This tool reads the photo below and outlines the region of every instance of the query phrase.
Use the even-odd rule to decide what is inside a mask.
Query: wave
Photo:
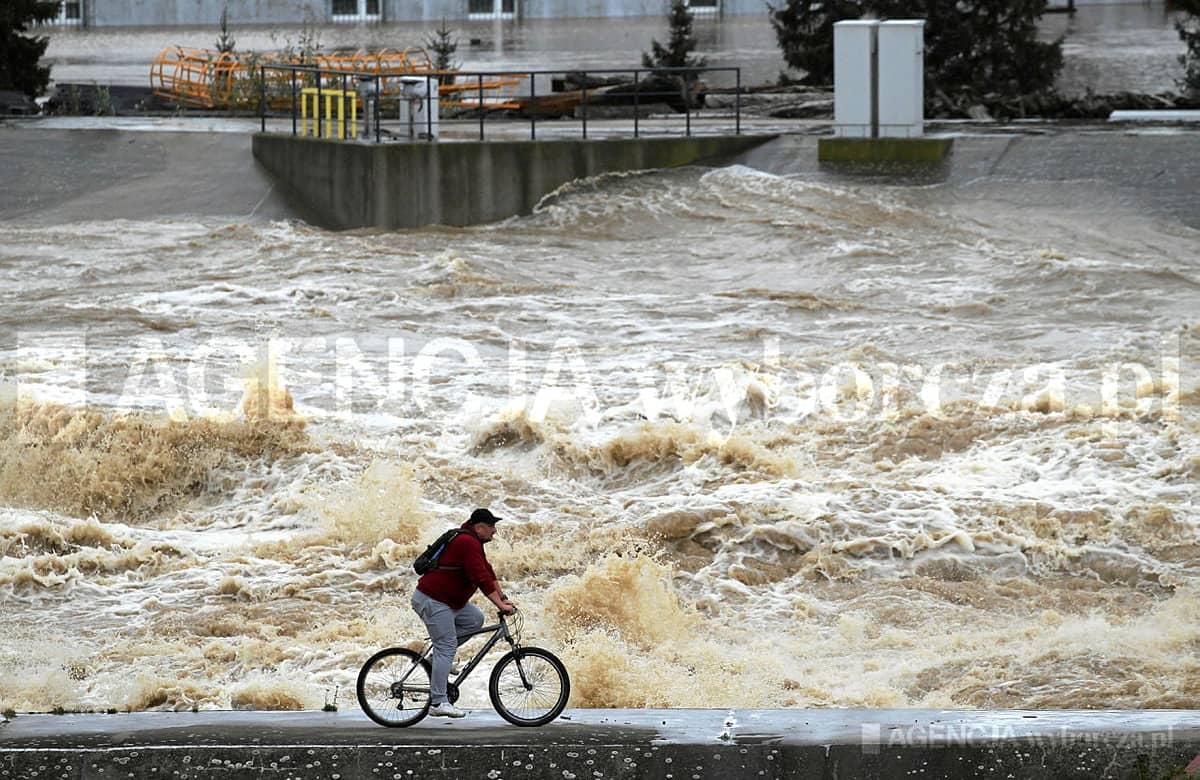
[[[365,471],[352,483],[306,501],[308,507],[319,519],[319,525],[313,533],[302,535],[302,544],[338,544],[350,547],[361,546],[372,548],[385,541],[416,544],[429,520],[429,515],[421,506],[422,495],[413,465],[378,460],[371,463]]]
[[[555,436],[554,428],[542,422],[535,422],[524,409],[502,411],[475,432],[470,450],[471,454],[477,456],[489,454],[501,450],[529,450],[538,446]]]
[[[535,295],[551,293],[562,289],[562,285],[530,280],[526,281],[507,280],[488,275],[481,261],[476,261],[451,253],[443,252],[433,258],[430,262],[414,271],[413,276],[415,284],[409,288],[435,297],[449,299],[462,298]],[[510,274],[513,269],[504,269]]]
[[[179,421],[146,414],[121,414],[89,408],[32,402],[0,402],[0,500],[10,505],[55,511],[71,516],[138,521],[163,513],[209,490],[208,477],[229,461],[272,460],[299,453],[308,447],[303,422],[291,409],[290,397],[253,392],[247,395],[244,419],[195,419]]]
[[[127,578],[147,579],[169,570],[193,564],[198,559],[190,550],[166,541],[138,540],[102,525],[93,518],[84,521],[47,519],[31,520],[11,529],[0,529],[0,591],[12,597],[24,597],[43,592],[69,592],[81,581],[119,574]]]
[[[748,288],[743,290],[714,293],[717,297],[730,298],[741,301],[746,300],[763,300],[785,304],[785,308],[811,311],[834,310],[850,310],[859,308],[858,304],[849,301],[821,296],[816,294],[800,291],[774,290],[759,288]]]
[[[582,473],[611,485],[641,481],[703,462],[727,471],[765,479],[789,475],[795,471],[794,457],[788,451],[777,451],[754,440],[752,435],[739,433],[725,434],[695,424],[674,422],[644,423],[633,426],[611,438],[596,444],[578,440],[571,430],[530,422],[524,411],[493,423],[476,435],[471,454],[478,456],[504,451],[530,451],[542,447],[548,463],[572,473]]]
[[[93,517],[85,520],[70,520],[66,522],[57,522],[53,520],[31,520],[19,525],[0,528],[0,557],[22,558],[32,555],[64,555],[86,547],[98,547],[105,548],[120,544],[124,545],[127,540],[116,535],[111,528],[106,526]]]
[[[794,472],[794,462],[786,453],[777,453],[746,436],[737,434],[724,435],[692,425],[677,423],[654,424],[646,423],[601,444],[573,453],[573,460],[588,467],[593,473],[608,474],[641,464],[674,469],[707,459],[731,471],[756,474],[766,477],[782,477]]]
[[[668,569],[644,556],[629,558],[613,556],[590,566],[581,574],[567,578],[548,592],[544,602],[544,611],[561,633],[568,637],[600,629],[613,632],[643,647],[649,647],[672,636],[695,629],[701,621],[698,614],[686,608],[670,582]]]
[[[698,228],[708,232],[713,226],[730,225],[743,233],[750,226],[790,230],[803,229],[808,237],[825,239],[832,235],[848,239],[889,228],[902,232],[969,233],[944,215],[928,208],[914,208],[884,191],[836,186],[827,182],[787,178],[738,165],[715,169],[694,167],[598,177],[568,185],[543,199],[531,216],[515,218],[496,226],[510,232],[571,231],[571,235],[617,242],[667,235],[693,236]],[[895,256],[895,252],[863,246],[868,255]]]
[[[653,392],[644,393],[632,403],[609,409],[602,416],[607,423],[639,419],[643,422],[624,425],[616,434],[598,441],[586,417],[571,419],[567,411],[553,410],[544,417],[535,417],[525,406],[503,410],[479,426],[472,436],[469,453],[477,458],[505,453],[537,453],[548,467],[572,474],[585,474],[609,484],[649,479],[699,463],[752,478],[770,478],[790,475],[796,470],[795,455],[788,447],[796,442],[778,431],[768,431],[763,422],[778,399],[774,378],[733,364],[715,369],[712,384],[700,387],[667,386],[665,400]]]

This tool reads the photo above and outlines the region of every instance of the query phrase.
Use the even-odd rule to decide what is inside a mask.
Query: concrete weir
[[[99,778],[263,778],[361,780],[427,778],[565,780],[638,779],[671,780],[747,780],[807,778],[1089,778],[1188,778],[1200,768],[1200,711],[984,711],[831,709],[827,710],[568,710],[564,718],[538,730],[511,727],[489,711],[475,711],[465,721],[426,720],[408,729],[389,730],[374,725],[357,711],[338,713],[207,712],[98,715],[20,715],[0,728],[0,779],[81,780]]]
[[[253,137],[253,155],[284,189],[307,220],[331,229],[370,227],[392,229],[437,224],[460,226],[481,224],[531,212],[543,197],[573,180],[609,173],[674,167],[737,155],[774,137],[745,135],[591,140],[545,140],[378,144],[334,141],[264,132]]]

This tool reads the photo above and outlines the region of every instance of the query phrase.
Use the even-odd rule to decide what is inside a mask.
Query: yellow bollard
[[[301,90],[301,113],[300,134],[306,136],[343,139],[358,137],[357,93],[352,91],[319,89],[310,87]],[[349,124],[346,123],[346,104],[349,103]],[[313,99],[311,113],[309,111],[309,98]],[[333,102],[336,97],[337,101],[336,113]],[[324,97],[324,106],[321,105],[321,97]],[[309,121],[311,116],[311,134]]]

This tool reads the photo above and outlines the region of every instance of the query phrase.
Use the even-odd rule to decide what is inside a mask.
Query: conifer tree
[[[1184,69],[1184,74],[1178,83],[1180,88],[1192,93],[1200,93],[1200,0],[1180,0],[1178,5],[1185,13],[1185,17],[1176,23],[1176,29],[1185,46],[1185,53],[1179,56],[1179,61]]]
[[[642,59],[644,67],[703,67],[706,59],[692,54],[696,47],[696,41],[693,35],[694,15],[684,0],[672,0],[668,15],[670,35],[667,45],[663,46],[654,38],[651,42],[652,53],[643,53]]]
[[[789,0],[783,7],[770,9],[771,19],[787,65],[805,71],[807,84],[830,84],[833,76],[833,23],[868,16],[881,19],[926,19],[924,54],[927,98],[939,90],[949,95],[965,93],[1017,96],[1049,89],[1062,65],[1061,41],[1046,42],[1038,39],[1037,23],[1047,8],[1047,0],[824,0],[818,4],[803,0]]]
[[[229,30],[228,25],[228,8],[226,4],[223,8],[219,23],[220,27],[220,31],[216,43],[216,48],[218,52],[232,54],[235,50],[236,42]]]
[[[827,85],[833,82],[833,24],[838,21],[860,18],[864,12],[862,0],[827,0],[817,3],[806,0],[788,0],[781,6],[777,7],[768,3],[768,13],[786,63],[790,68],[804,72],[803,82],[812,85]]]
[[[38,0],[3,0],[0,4],[0,89],[19,91],[31,97],[36,97],[44,92],[49,82],[50,68],[39,64],[48,44],[48,37],[25,35],[32,24],[49,21],[58,15],[59,2]]]
[[[454,70],[457,66],[454,55],[458,47],[458,39],[453,36],[453,30],[447,27],[443,17],[440,28],[426,38],[426,48],[434,54],[433,61],[434,69],[438,71],[447,71]],[[439,82],[443,84],[453,83],[454,76],[450,74],[444,74],[439,77]]]
[[[881,19],[925,19],[925,70],[927,87],[952,95],[967,92],[981,95],[991,93],[1007,96],[1027,95],[1051,88],[1062,65],[1061,41],[1043,42],[1038,39],[1037,23],[1046,10],[1048,0],[865,0],[871,13]]]

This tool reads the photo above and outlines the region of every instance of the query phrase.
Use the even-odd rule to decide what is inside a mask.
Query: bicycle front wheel
[[[511,651],[502,657],[493,670],[489,685],[489,696],[496,711],[507,721],[518,726],[542,726],[557,718],[566,706],[570,692],[570,683],[566,668],[556,656],[544,649],[529,647]]]
[[[416,723],[427,715],[430,705],[431,668],[429,662],[413,651],[401,648],[389,648],[374,654],[362,667],[357,678],[356,693],[359,704],[364,713],[378,724],[389,727],[405,727]]]

